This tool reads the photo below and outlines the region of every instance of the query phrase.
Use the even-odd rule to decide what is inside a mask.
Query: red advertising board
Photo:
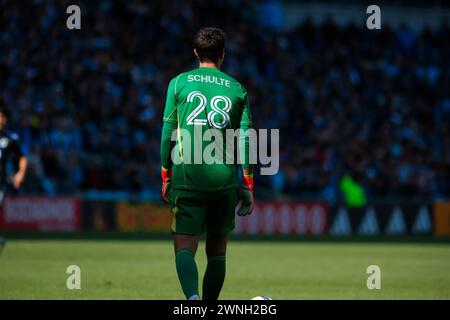
[[[4,199],[0,212],[0,230],[47,231],[76,231],[80,229],[81,223],[80,203],[79,199],[75,198],[31,197],[8,197]]]
[[[328,208],[324,203],[306,202],[287,202],[257,201],[254,211],[251,215],[243,217],[236,217],[236,226],[234,232],[236,234],[280,235],[319,235],[327,232],[328,214]]]

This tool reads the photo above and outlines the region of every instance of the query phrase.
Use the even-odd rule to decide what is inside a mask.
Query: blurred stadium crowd
[[[82,12],[82,30],[70,31],[65,26],[69,1],[21,1],[3,0],[0,15],[0,94],[2,102],[14,112],[10,125],[21,137],[31,165],[24,188],[27,193],[69,194],[92,190],[121,190],[157,193],[160,187],[159,144],[167,85],[172,77],[195,66],[191,40],[199,27],[219,26],[227,32],[229,39],[224,70],[242,82],[249,92],[255,128],[280,128],[280,173],[274,176],[257,177],[257,190],[277,195],[339,199],[343,176],[349,178],[371,198],[393,196],[438,198],[450,196],[450,47],[449,26],[444,21],[440,30],[425,29],[418,33],[405,26],[395,29],[383,24],[382,31],[369,31],[363,26],[350,25],[339,28],[331,19],[317,27],[307,20],[292,31],[282,31],[283,19],[281,7],[274,1],[136,1],[76,1]]]

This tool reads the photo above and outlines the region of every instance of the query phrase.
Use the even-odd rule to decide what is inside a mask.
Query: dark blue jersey
[[[24,154],[20,144],[18,135],[9,131],[5,130],[0,132],[0,186],[5,187],[7,180],[7,168],[8,162],[12,161],[14,167],[17,172],[18,166],[18,161]]]

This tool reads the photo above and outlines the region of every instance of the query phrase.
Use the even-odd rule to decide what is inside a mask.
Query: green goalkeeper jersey
[[[238,188],[237,177],[237,162],[233,150],[239,148],[239,138],[230,139],[232,133],[237,129],[249,129],[252,125],[247,92],[238,81],[217,69],[213,68],[202,67],[191,71],[183,73],[172,79],[169,85],[163,119],[164,123],[161,150],[162,165],[167,168],[173,167],[172,188],[177,189],[200,191],[215,191],[234,188]],[[166,139],[164,132],[164,127],[169,127],[171,133],[176,130],[176,141],[171,144],[166,131]],[[245,152],[248,156],[248,146]],[[170,156],[173,151],[173,157]]]

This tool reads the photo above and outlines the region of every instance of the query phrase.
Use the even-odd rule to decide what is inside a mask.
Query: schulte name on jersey
[[[227,87],[230,87],[230,80],[228,80],[214,76],[208,75],[195,75],[192,74],[188,75],[188,82],[198,82],[211,83]]]

